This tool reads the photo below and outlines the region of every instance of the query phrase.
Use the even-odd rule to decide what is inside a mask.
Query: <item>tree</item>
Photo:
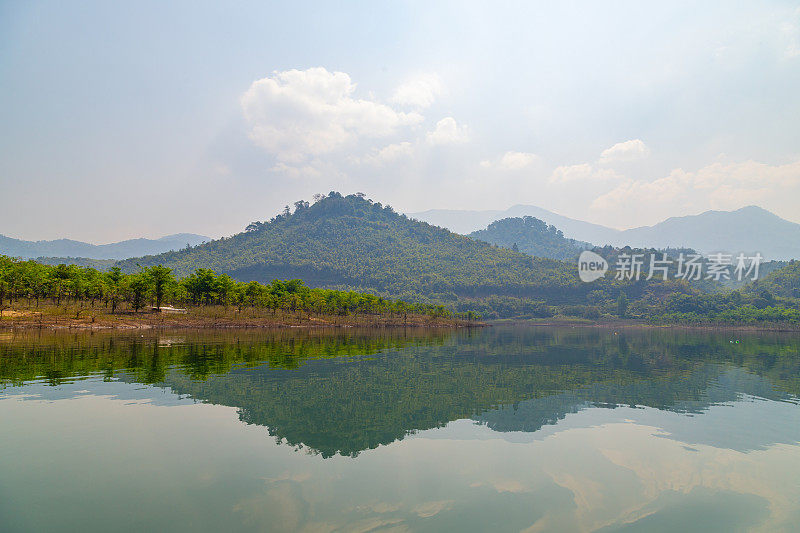
[[[109,272],[106,273],[105,277],[108,288],[107,295],[112,307],[112,314],[115,313],[120,297],[120,288],[123,275],[119,267],[112,267]]]
[[[182,280],[182,282],[194,303],[200,304],[201,303],[210,304],[216,287],[216,274],[213,270],[200,268],[196,270],[193,274]]]
[[[144,270],[145,274],[152,285],[156,308],[160,309],[163,298],[167,285],[174,279],[171,274],[172,270],[161,265],[155,265]]]
[[[231,277],[226,274],[222,274],[215,279],[214,290],[220,303],[227,306],[230,298],[233,294],[236,284],[236,283]]]
[[[127,277],[127,288],[128,298],[135,312],[136,312],[143,307],[149,286],[149,282],[146,276],[140,272],[140,273],[131,275]]]

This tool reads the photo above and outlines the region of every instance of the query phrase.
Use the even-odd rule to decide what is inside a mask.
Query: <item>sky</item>
[[[284,205],[330,191],[361,192],[404,213],[433,209],[504,209],[515,204],[533,204],[571,217],[620,228],[654,224],[665,218],[756,205],[800,223],[800,8],[796,2],[245,2],[48,2],[4,0],[0,4],[0,234],[32,240],[68,237],[98,243],[187,232],[216,237],[240,232],[250,221],[271,219]]]

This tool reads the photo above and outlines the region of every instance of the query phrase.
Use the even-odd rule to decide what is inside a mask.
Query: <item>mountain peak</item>
[[[511,287],[515,294],[541,298],[546,279],[556,279],[565,286],[563,294],[584,291],[584,287],[574,284],[575,276],[572,265],[533,257],[505,248],[497,247],[397,213],[390,207],[357,194],[345,196],[334,192],[312,203],[301,201],[268,221],[251,223],[244,232],[187,249],[121,262],[123,270],[135,270],[139,264],[143,266],[161,264],[173,268],[178,275],[188,274],[200,265],[243,281],[262,281],[298,278],[315,287],[350,287],[384,294],[405,295],[426,295],[430,294],[482,296],[498,286]]]

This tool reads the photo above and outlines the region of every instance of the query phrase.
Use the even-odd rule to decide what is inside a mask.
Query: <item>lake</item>
[[[470,330],[301,330],[198,332],[0,333],[0,531],[676,531],[800,531],[800,338],[797,334],[497,326]]]

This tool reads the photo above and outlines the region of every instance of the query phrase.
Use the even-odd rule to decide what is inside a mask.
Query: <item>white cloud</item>
[[[469,128],[465,125],[459,126],[453,117],[447,117],[437,122],[434,131],[426,133],[426,141],[432,145],[458,144],[467,142],[470,137]]]
[[[591,177],[592,173],[592,166],[586,163],[580,164],[565,166],[558,166],[553,172],[550,178],[550,182],[555,183],[565,183],[585,180]]]
[[[480,166],[484,168],[494,168],[511,171],[524,169],[531,166],[540,159],[536,154],[524,152],[509,151],[505,153],[496,161],[485,160],[480,162]]]
[[[362,137],[370,138],[383,137],[396,133],[401,127],[420,123],[424,118],[417,113],[405,113],[371,99],[358,99],[353,96],[356,89],[348,74],[340,72],[330,72],[323,68],[312,68],[304,71],[294,70],[274,72],[269,76],[254,82],[241,98],[243,113],[250,127],[250,138],[257,144],[275,155],[281,161],[297,162],[311,156],[333,152],[355,142]]]
[[[379,166],[388,163],[396,161],[400,159],[410,157],[414,151],[414,146],[408,141],[388,145],[380,149],[375,150],[371,153],[361,158],[355,158],[353,162]]]
[[[591,205],[592,210],[608,213],[627,213],[628,217],[651,223],[667,217],[712,209],[729,210],[755,204],[768,205],[781,212],[790,213],[794,202],[800,195],[800,160],[784,165],[770,165],[749,160],[735,163],[713,163],[693,172],[676,169],[666,176],[653,181],[637,180],[626,180],[593,201]]]
[[[443,85],[439,77],[434,74],[427,74],[407,81],[398,87],[395,91],[390,101],[399,105],[420,108],[427,108],[434,102],[436,98],[443,93]]]
[[[602,152],[600,158],[600,164],[606,164],[620,162],[629,162],[643,159],[649,156],[651,150],[639,139],[635,139],[616,144]]]

